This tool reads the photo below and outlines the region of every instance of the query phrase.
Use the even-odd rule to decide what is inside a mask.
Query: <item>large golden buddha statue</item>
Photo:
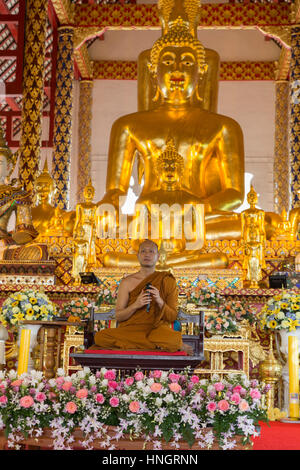
[[[150,71],[157,85],[157,92],[160,96],[161,104],[155,108],[130,114],[120,118],[114,123],[111,131],[106,186],[106,194],[99,204],[110,203],[119,211],[119,196],[126,196],[136,153],[143,163],[144,183],[140,197],[147,200],[147,204],[155,204],[157,193],[160,189],[160,182],[154,168],[155,158],[165,150],[168,141],[172,137],[175,150],[183,159],[183,168],[178,189],[205,206],[206,239],[235,239],[241,236],[241,223],[239,215],[231,211],[240,206],[244,198],[244,158],[243,135],[239,124],[231,118],[208,111],[191,99],[197,92],[199,82],[205,75],[207,68],[204,47],[192,33],[187,22],[180,17],[173,21],[166,34],[156,41],[151,51]],[[203,255],[196,251],[191,255],[180,254],[180,263],[189,266],[200,266]],[[222,254],[212,254],[209,263],[219,267],[227,265]],[[170,191],[164,202],[172,201],[174,195]]]
[[[72,236],[75,219],[75,211],[66,211],[54,207],[52,203],[55,189],[53,178],[51,176],[48,169],[47,159],[46,158],[43,170],[36,179],[34,183],[35,199],[35,204],[32,209],[32,215],[34,227],[39,233],[39,238],[52,235],[55,236]],[[60,224],[59,229],[58,228],[58,223]]]

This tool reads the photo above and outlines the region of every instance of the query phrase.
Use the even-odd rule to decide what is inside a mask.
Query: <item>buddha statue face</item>
[[[50,202],[51,195],[53,191],[53,185],[52,181],[42,180],[41,178],[41,180],[35,182],[35,190],[37,199],[40,204],[47,203],[45,202]]]
[[[84,189],[84,193],[83,193],[85,201],[88,202],[92,202],[94,198],[95,192],[95,191],[92,185],[88,184]]]
[[[190,47],[186,46],[180,47],[172,46],[168,46],[161,50],[157,68],[157,84],[165,100],[170,102],[179,103],[184,103],[188,101],[195,91],[199,80],[198,66],[196,52]]]
[[[163,164],[160,166],[161,172],[160,180],[163,184],[165,182],[169,184],[174,184],[178,182],[180,178],[178,165],[176,165],[176,162],[172,159],[164,159]]]

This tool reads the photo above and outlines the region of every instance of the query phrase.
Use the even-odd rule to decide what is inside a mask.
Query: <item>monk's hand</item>
[[[143,307],[151,302],[151,296],[149,291],[148,289],[146,290],[142,290],[135,302],[135,306],[138,310],[139,309]]]
[[[161,310],[164,304],[164,300],[161,298],[159,290],[155,287],[151,285],[148,289],[148,292],[150,292],[152,299],[156,302]]]

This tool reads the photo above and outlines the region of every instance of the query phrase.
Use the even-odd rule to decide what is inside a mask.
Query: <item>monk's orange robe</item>
[[[161,310],[153,299],[148,313],[146,306],[137,310],[130,318],[122,322],[115,328],[105,329],[95,334],[95,344],[103,349],[142,350],[161,350],[171,352],[179,351],[182,347],[182,340],[181,333],[170,328],[170,324],[176,320],[177,315],[178,292],[175,278],[168,272],[154,272],[142,281],[130,292],[128,306],[135,302],[138,296],[145,287],[149,283],[158,289],[161,297],[165,301],[164,305]]]

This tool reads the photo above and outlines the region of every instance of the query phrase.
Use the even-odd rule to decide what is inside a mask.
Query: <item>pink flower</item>
[[[71,402],[66,403],[65,409],[68,413],[73,414],[77,411],[77,407],[76,403],[73,402],[73,401],[69,401]]]
[[[162,371],[158,370],[154,370],[153,372],[153,376],[154,378],[158,378],[159,379],[161,377],[162,373]]]
[[[215,390],[218,391],[222,391],[224,388],[224,384],[222,382],[218,382],[214,384]]]
[[[128,377],[125,379],[125,383],[127,386],[131,386],[134,382],[134,378],[132,377]]]
[[[131,412],[136,413],[139,411],[140,407],[140,403],[137,401],[133,401],[129,404],[129,408]]]
[[[113,389],[116,389],[118,385],[118,383],[116,381],[112,380],[111,379],[108,383],[108,386]]]
[[[155,393],[159,392],[162,388],[162,385],[159,383],[154,382],[150,387],[151,391]]]
[[[218,408],[222,411],[227,411],[229,408],[229,404],[227,400],[220,400],[222,401],[218,402]]]
[[[3,394],[0,398],[0,406],[2,405],[6,405],[8,401],[7,397],[4,395]]]
[[[257,389],[253,389],[250,391],[250,395],[252,399],[259,399],[261,398],[261,394],[259,390]]]
[[[236,393],[240,393],[242,389],[242,386],[240,385],[238,385],[234,387],[233,390],[234,394],[236,391]]]
[[[76,394],[76,397],[82,399],[87,397],[88,395],[88,390],[85,388],[81,388],[83,389],[79,389]]]
[[[62,385],[62,389],[65,391],[69,391],[72,386],[72,382],[71,381],[67,381]]]
[[[116,376],[116,374],[114,370],[109,370],[105,372],[104,377],[106,379],[111,380],[115,380]]]
[[[11,383],[12,388],[13,387],[17,387],[21,386],[21,385],[23,381],[24,380],[18,379],[14,381]]]
[[[241,400],[241,398],[239,394],[240,393],[233,393],[230,398],[230,400],[234,402],[235,404],[239,404]]]
[[[178,382],[179,378],[180,380],[180,376],[179,374],[171,373],[169,375],[169,380],[170,378],[171,382]]]
[[[34,404],[34,400],[33,399],[31,396],[27,395],[27,396],[22,397],[19,402],[21,407],[28,408],[29,408]]]
[[[57,385],[62,385],[64,382],[64,378],[62,377],[57,377],[56,380]]]
[[[119,403],[119,398],[115,397],[111,397],[113,398],[110,398],[109,403],[112,407],[118,407]]]
[[[172,392],[176,393],[180,392],[182,388],[181,387],[179,384],[174,382],[174,383],[169,384],[169,388]]]
[[[41,392],[40,392],[38,393],[37,393],[35,397],[37,401],[42,402],[46,400],[46,396],[45,393]]]
[[[191,378],[191,382],[194,384],[198,383],[199,381],[199,377],[197,375],[193,375]]]
[[[136,381],[140,381],[143,380],[144,376],[145,375],[141,372],[136,372],[134,376],[134,377]]]
[[[207,405],[207,410],[211,412],[214,412],[216,410],[217,406],[215,402],[209,402]]]
[[[241,400],[241,402],[239,404],[239,409],[242,411],[247,411],[249,409],[249,405],[247,401],[245,400]]]
[[[105,400],[104,396],[102,395],[104,394],[99,393],[97,394],[96,394],[95,398],[97,403],[103,404]]]

